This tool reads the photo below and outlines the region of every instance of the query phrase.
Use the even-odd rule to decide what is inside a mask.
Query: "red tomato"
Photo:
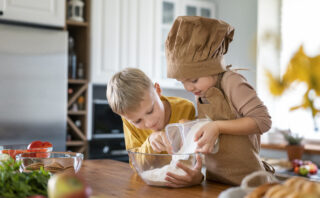
[[[38,141],[34,141],[29,144],[27,148],[29,149],[38,148],[42,148],[42,144],[43,144],[41,141],[37,140]]]
[[[52,144],[49,142],[47,141],[42,143],[42,148],[45,148],[52,147]]]
[[[3,150],[2,153],[5,153],[9,155],[15,160],[16,159],[16,155],[23,153],[26,153],[28,151],[26,150]]]
[[[52,144],[49,142],[47,141],[43,142],[38,140],[36,141],[31,142],[28,146],[28,149],[39,148],[47,148],[52,147]]]

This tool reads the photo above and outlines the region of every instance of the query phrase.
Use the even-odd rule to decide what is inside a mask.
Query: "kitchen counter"
[[[203,182],[202,185],[193,186],[193,187],[173,189],[174,188],[155,187],[149,186],[143,182],[141,178],[131,169],[128,163],[121,162],[112,160],[105,160],[84,160],[83,164],[81,168],[80,173],[85,179],[91,187],[94,195],[104,195],[104,197],[150,197],[154,198],[161,197],[161,198],[168,197],[181,197],[185,198],[204,197],[209,197],[211,198],[218,197],[219,194],[230,186],[211,182]]]
[[[311,154],[320,154],[320,145],[318,144],[304,144],[304,153]],[[262,143],[261,146],[261,148],[265,149],[280,150],[286,150],[286,144],[270,144]]]

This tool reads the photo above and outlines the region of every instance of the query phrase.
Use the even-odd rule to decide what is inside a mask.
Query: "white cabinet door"
[[[66,3],[65,0],[0,0],[0,11],[2,11],[2,15],[0,15],[0,20],[4,20],[22,22],[52,26],[63,27],[65,23],[65,7]]]
[[[155,70],[154,72],[155,32],[155,4],[158,2],[154,0],[97,0],[92,1],[91,10],[91,77],[90,81],[96,84],[105,84],[112,75],[122,69],[128,67],[136,67],[142,69],[148,76],[153,77]]]

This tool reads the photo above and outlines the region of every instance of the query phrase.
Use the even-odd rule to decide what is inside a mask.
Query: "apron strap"
[[[216,88],[219,88],[217,89],[222,90],[221,87],[221,83],[223,76],[225,72],[226,71],[222,72],[218,74],[218,78]]]

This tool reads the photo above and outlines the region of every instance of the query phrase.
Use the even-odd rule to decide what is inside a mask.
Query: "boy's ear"
[[[157,83],[155,83],[154,86],[156,91],[159,96],[161,96],[161,93],[162,91],[159,84]]]

